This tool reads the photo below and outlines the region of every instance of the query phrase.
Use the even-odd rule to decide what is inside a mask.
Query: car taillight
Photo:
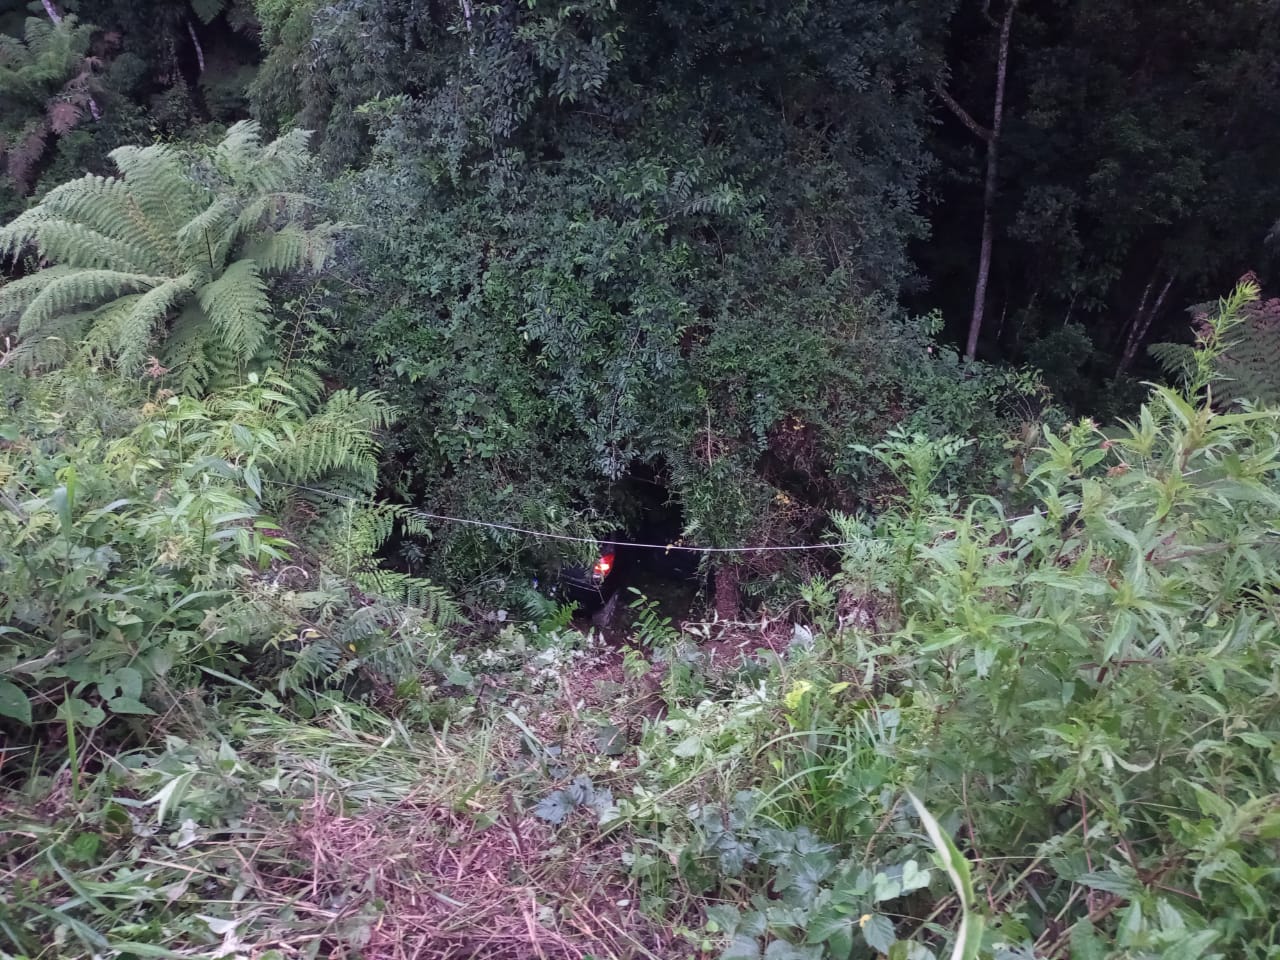
[[[595,562],[592,573],[601,578],[607,577],[612,569],[614,562],[614,554],[610,553],[602,556]]]

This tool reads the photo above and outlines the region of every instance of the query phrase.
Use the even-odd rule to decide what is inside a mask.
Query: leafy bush
[[[1086,421],[1053,435],[1027,480],[1032,509],[1014,516],[994,500],[977,500],[959,512],[928,516],[910,567],[896,594],[881,648],[866,648],[854,668],[869,680],[881,675],[900,695],[901,724],[894,752],[904,777],[963,835],[988,903],[1003,917],[1003,938],[1049,956],[1072,946],[1099,956],[1272,956],[1278,851],[1271,839],[1280,829],[1273,758],[1280,732],[1273,674],[1280,651],[1277,564],[1280,559],[1280,416],[1273,410],[1214,411],[1206,375],[1192,378],[1187,396],[1158,386],[1136,420],[1108,436]],[[1193,370],[1210,371],[1251,291],[1231,298],[1202,334]]]
[[[374,471],[375,432],[389,421],[389,411],[378,397],[340,392],[317,404],[272,374],[199,400],[162,391],[149,400],[86,371],[65,372],[57,381],[26,381],[0,369],[6,399],[0,449],[0,629],[5,680],[0,681],[0,714],[26,724],[54,716],[87,727],[172,706],[178,691],[201,688],[208,678],[279,676],[280,691],[296,693],[368,670],[392,681],[440,652],[437,624],[457,615],[449,600],[430,585],[378,570],[372,557],[389,525],[364,507],[344,512],[345,527],[335,532],[308,520],[307,495],[291,485],[315,485],[318,493],[369,489]],[[74,397],[100,406],[100,419],[77,420],[64,412]],[[372,538],[352,535],[355,526],[374,531]],[[427,611],[404,607],[405,600],[428,604]],[[361,589],[389,598],[374,603]]]
[[[723,957],[856,957],[862,918],[865,946],[892,956],[927,957],[959,936],[945,888],[927,879],[902,903],[877,895],[877,877],[921,876],[928,866],[905,798],[919,793],[973,867],[974,899],[961,900],[989,920],[978,955],[1006,960],[1035,956],[1149,958],[1274,956],[1280,798],[1275,769],[1280,707],[1273,676],[1280,659],[1280,411],[1263,409],[1218,410],[1212,402],[1217,361],[1252,290],[1229,298],[1201,335],[1187,394],[1157,386],[1135,421],[1104,433],[1088,420],[1045,432],[1045,446],[1028,457],[1016,509],[990,496],[966,501],[946,493],[939,482],[963,441],[900,433],[869,449],[901,483],[897,504],[874,523],[837,517],[846,557],[832,584],[806,587],[806,612],[826,630],[801,629],[765,675],[721,702],[671,703],[667,716],[650,724],[641,748],[642,784],[618,800],[620,816],[639,836],[629,863],[653,910],[705,914],[712,932],[731,941]]]

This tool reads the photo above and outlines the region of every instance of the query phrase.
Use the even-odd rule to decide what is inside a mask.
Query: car
[[[568,563],[559,568],[556,585],[563,599],[577,603],[581,612],[590,613],[606,604],[617,592],[621,579],[619,572],[618,552],[615,546],[600,547],[599,554],[591,565]]]
[[[651,590],[670,591],[670,584],[694,584],[701,575],[703,554],[699,551],[666,549],[651,542],[632,542],[627,532],[616,532],[596,546],[593,560],[567,559],[547,570],[535,582],[535,587],[558,603],[574,603],[578,614],[589,617],[598,626],[607,626],[613,619],[619,605],[629,603],[626,587],[635,586],[647,593]]]
[[[534,580],[534,587],[558,602],[575,603],[579,612],[590,615],[601,609],[615,597],[622,582],[622,568],[627,565],[627,552],[624,546],[607,541],[596,547],[593,560],[589,562],[573,559],[566,559],[546,570]]]

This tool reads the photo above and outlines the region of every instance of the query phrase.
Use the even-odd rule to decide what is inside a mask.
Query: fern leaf
[[[212,331],[222,338],[237,359],[247,363],[254,356],[265,339],[270,315],[270,307],[264,284],[253,260],[239,260],[229,266],[221,275],[198,291],[197,298],[212,326]]]
[[[1243,310],[1244,321],[1232,331],[1232,344],[1219,360],[1222,373],[1231,381],[1228,388],[1230,395],[1266,404],[1280,405],[1280,299],[1252,304]]]
[[[208,194],[185,175],[184,165],[175,148],[162,144],[144,147],[126,146],[116,148],[108,155],[123,176],[131,197],[148,220],[159,227],[163,234],[171,238],[211,200]]]
[[[191,301],[178,316],[173,324],[163,349],[164,365],[173,371],[179,389],[186,394],[199,394],[205,386],[216,378],[217,365],[210,355],[216,352],[212,348],[209,320],[197,303]]]
[[[1156,360],[1167,375],[1184,380],[1194,363],[1194,351],[1192,347],[1185,344],[1167,343],[1153,343],[1148,348],[1149,354]]]
[[[62,364],[70,357],[75,347],[81,342],[96,316],[94,312],[60,314],[41,328],[40,335],[22,339],[11,355],[11,361],[18,370],[30,371]]]
[[[177,240],[185,263],[199,262],[206,265],[210,272],[217,270],[225,261],[229,245],[228,234],[235,222],[235,206],[230,197],[218,197],[203,210],[181,227],[177,234]]]
[[[41,335],[40,326],[59,313],[76,310],[129,294],[149,289],[165,282],[166,278],[111,270],[82,269],[73,271],[60,272],[50,278],[45,275],[51,271],[42,271],[34,276],[47,280],[39,293],[34,297],[23,313],[19,326],[19,334],[24,337]]]
[[[130,242],[106,235],[85,224],[61,219],[52,219],[41,223],[38,228],[40,257],[56,263],[99,269],[114,269],[140,273],[153,273],[156,265],[153,258],[143,249]]]
[[[129,186],[120,179],[90,175],[62,185],[49,191],[36,209],[43,213],[31,232],[38,237],[40,222],[59,219],[82,224],[106,236],[146,251],[150,273],[176,266],[173,240],[149,221],[131,194]],[[66,262],[81,266],[73,254]]]
[[[170,279],[148,291],[131,303],[127,311],[119,311],[120,317],[117,323],[104,326],[104,339],[120,365],[130,371],[138,370],[151,350],[156,327],[167,318],[176,305],[189,297],[195,286],[198,276],[194,270]]]
[[[33,274],[13,280],[0,287],[0,331],[16,331],[19,318],[34,299],[51,281],[75,272],[71,267],[51,267]]]
[[[243,254],[257,263],[265,274],[281,273],[297,269],[307,263],[309,233],[295,226],[289,226],[267,235],[244,249]]]

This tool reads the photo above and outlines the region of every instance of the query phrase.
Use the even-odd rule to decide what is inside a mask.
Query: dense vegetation
[[[0,25],[0,958],[630,957],[759,960],[1280,957],[1280,303],[1261,292],[1275,252],[1279,20],[1269,2],[738,2],[718,0],[37,0]],[[616,622],[591,624],[532,585],[616,530],[697,548],[699,594],[679,608],[634,590]]]

